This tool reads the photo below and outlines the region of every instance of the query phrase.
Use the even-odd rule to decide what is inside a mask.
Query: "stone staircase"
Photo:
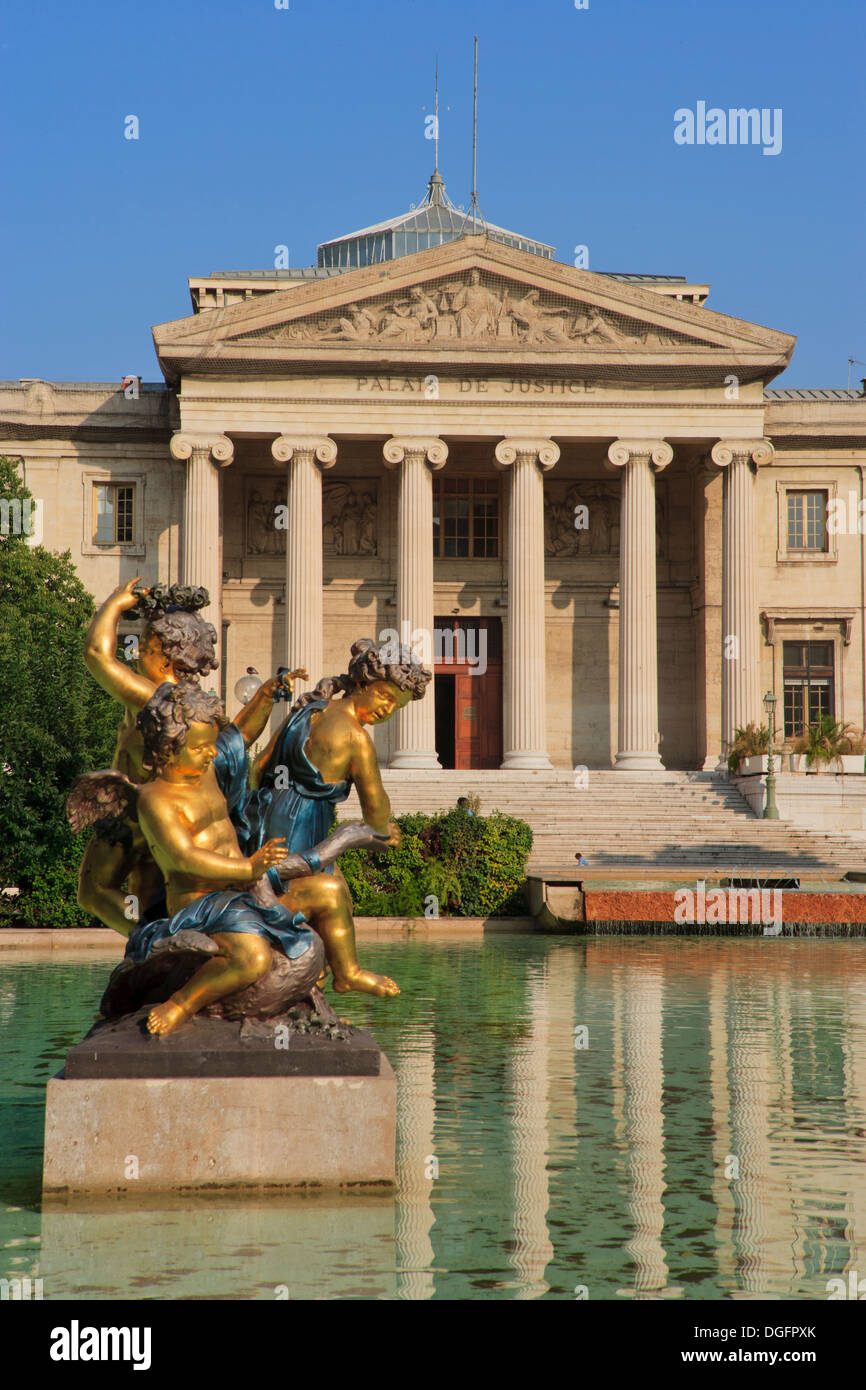
[[[721,774],[698,772],[630,773],[590,769],[586,786],[577,789],[571,772],[442,771],[383,771],[383,780],[396,815],[413,811],[432,812],[454,806],[459,795],[478,795],[481,815],[497,810],[528,821],[535,838],[527,871],[532,875],[552,881],[582,877],[629,878],[656,877],[668,869],[675,875],[692,868],[712,873],[745,876],[776,875],[838,881],[848,870],[866,870],[866,845],[837,834],[812,831],[781,821],[759,820],[734,786]],[[340,813],[348,818],[361,815],[355,791]],[[574,855],[580,849],[591,869],[578,871]]]

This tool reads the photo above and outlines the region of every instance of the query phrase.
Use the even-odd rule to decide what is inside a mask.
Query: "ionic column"
[[[287,465],[286,598],[286,635],[285,662],[290,668],[303,667],[309,672],[309,679],[294,681],[295,696],[313,687],[324,675],[323,612],[323,539],[321,470],[332,467],[337,458],[337,446],[328,436],[281,435],[271,443],[272,455],[276,462]]]
[[[547,769],[551,767],[546,745],[546,690],[543,474],[555,465],[560,455],[559,446],[548,439],[507,438],[496,444],[495,459],[500,468],[511,470],[508,534],[508,603],[507,616],[508,656],[505,675],[504,761],[503,769]]]
[[[722,749],[718,769],[725,770],[727,752],[734,738],[734,730],[752,722],[759,726],[764,721],[760,683],[760,632],[757,583],[757,542],[755,492],[756,468],[770,463],[775,453],[769,440],[729,440],[719,440],[711,449],[711,458],[715,465],[723,470],[722,644]]]
[[[382,446],[386,467],[400,469],[398,521],[397,616],[401,643],[413,646],[419,658],[432,670],[434,661],[433,498],[431,470],[442,469],[448,456],[448,446],[436,437],[391,438]],[[396,749],[390,763],[391,768],[440,768],[435,746],[435,718],[434,689],[431,681],[422,700],[412,702],[397,714]]]
[[[221,615],[222,554],[219,469],[232,463],[234,444],[227,436],[198,437],[182,432],[173,435],[170,442],[170,451],[173,458],[186,463],[183,527],[181,550],[180,575],[182,584],[206,587],[210,596],[210,604],[201,611],[201,617],[212,623],[217,633],[217,649],[221,658]]]
[[[654,474],[669,464],[674,452],[666,441],[620,439],[608,448],[609,463],[622,470],[619,577],[620,599],[618,695],[618,736],[615,769],[626,771],[664,771],[658,748],[659,728],[658,705],[656,557],[656,513]]]

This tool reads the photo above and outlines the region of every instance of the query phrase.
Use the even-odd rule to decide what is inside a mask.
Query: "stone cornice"
[[[775,639],[775,623],[780,622],[793,622],[806,623],[817,620],[823,622],[837,622],[840,626],[844,646],[849,646],[852,639],[852,628],[858,610],[842,606],[832,607],[789,607],[768,608],[761,610],[760,616],[765,625],[766,635],[766,645],[773,646]]]

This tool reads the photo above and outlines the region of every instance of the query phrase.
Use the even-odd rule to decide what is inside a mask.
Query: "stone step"
[[[424,770],[409,772],[384,770],[383,780],[396,815],[415,811],[429,814],[452,808],[459,796],[479,795],[482,815],[496,811],[526,820],[533,830],[534,841],[529,863],[530,871],[573,872],[576,848],[596,865],[630,867],[695,865],[723,870],[735,863],[792,874],[800,870],[820,873],[824,866],[831,876],[862,865],[866,857],[866,844],[827,832],[812,832],[778,821],[765,821],[756,815],[739,791],[719,774],[694,772],[622,773],[609,769],[589,770],[589,787],[576,788],[572,771]],[[349,816],[361,814],[354,792],[343,813]]]

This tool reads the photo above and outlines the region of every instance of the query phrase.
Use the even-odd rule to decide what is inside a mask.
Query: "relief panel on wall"
[[[323,552],[330,555],[377,556],[377,480],[371,479],[358,484],[339,480],[323,480]],[[286,553],[286,488],[284,482],[262,474],[245,479],[245,553],[249,556],[280,556]]]
[[[620,524],[620,486],[616,483],[598,480],[577,480],[572,482],[560,481],[545,483],[544,515],[545,556],[553,558],[569,558],[579,556],[618,556]],[[666,503],[662,484],[656,482],[656,521],[657,555],[664,555]]]

